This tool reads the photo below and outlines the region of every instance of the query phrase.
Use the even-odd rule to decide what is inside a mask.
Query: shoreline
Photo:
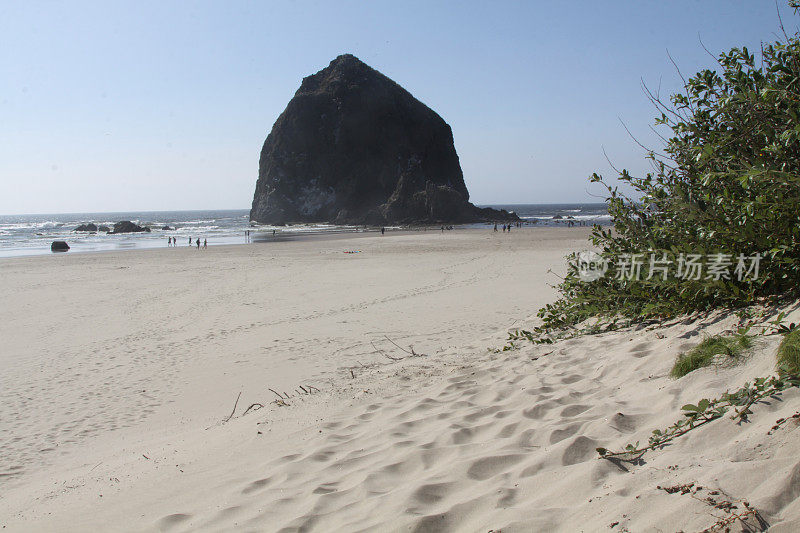
[[[251,242],[209,242],[208,246],[213,248],[281,242],[314,241],[336,240],[350,238],[373,237],[380,233],[380,227],[366,229],[310,231],[296,231],[277,233],[274,237],[266,230],[262,232],[256,229],[251,230]],[[46,248],[36,249],[26,253],[26,249],[0,250],[0,262],[12,259],[66,255],[118,253],[126,253],[134,251],[189,248],[197,248],[182,241],[178,246],[169,246],[163,243],[163,239],[157,241],[151,238],[152,246],[135,244],[128,246],[119,245],[115,248],[93,249],[72,248],[66,252],[53,252]],[[385,237],[407,235],[423,234],[441,232],[439,226],[402,228],[387,228]],[[590,230],[592,226],[576,226],[568,228],[564,225],[546,225],[529,224],[514,230],[527,229],[540,231],[557,230]],[[453,230],[445,230],[444,233],[470,231],[486,231],[492,233],[492,227],[488,222],[484,228],[473,225],[453,226]],[[244,235],[223,237],[224,241],[245,240]],[[121,234],[122,237],[137,234]]]

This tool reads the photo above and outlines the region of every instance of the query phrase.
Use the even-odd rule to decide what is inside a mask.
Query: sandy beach
[[[536,311],[555,297],[554,285],[566,269],[565,254],[588,248],[586,228],[529,228],[506,234],[483,230],[435,231],[229,246],[58,255],[0,260],[0,363],[0,527],[12,531],[702,531],[724,514],[703,498],[722,498],[754,506],[775,532],[800,529],[800,443],[796,418],[768,434],[776,420],[800,411],[800,393],[794,388],[777,400],[755,405],[750,423],[719,420],[648,456],[642,464],[628,465],[598,459],[597,446],[619,448],[677,420],[682,405],[717,394],[772,371],[778,338],[761,337],[742,366],[705,368],[677,381],[667,377],[676,355],[706,335],[735,328],[736,318],[726,315],[595,335],[501,352],[509,330],[534,324]],[[695,487],[687,494],[662,489],[690,483]]]

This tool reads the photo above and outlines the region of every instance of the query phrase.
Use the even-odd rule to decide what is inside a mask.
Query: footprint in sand
[[[550,444],[554,444],[559,442],[576,434],[580,429],[583,423],[574,423],[564,428],[552,431],[549,440]]]
[[[588,405],[578,404],[565,407],[561,412],[560,416],[564,418],[570,418],[582,413],[586,411],[592,407]]]
[[[241,492],[243,494],[249,494],[257,491],[264,488],[271,482],[272,478],[268,477],[268,478],[259,479],[247,485]]]
[[[477,460],[472,463],[467,472],[467,476],[472,479],[479,480],[486,480],[502,472],[506,471],[511,467],[523,459],[525,455],[514,454],[509,455],[493,456],[482,458]]]
[[[449,482],[442,483],[426,484],[419,487],[412,493],[411,498],[414,503],[428,505],[432,505],[440,502],[451,492],[457,483]]]
[[[191,515],[178,513],[176,514],[172,514],[164,517],[157,522],[157,526],[160,531],[168,531],[172,529],[182,523],[191,518]]]
[[[584,436],[579,436],[566,448],[562,456],[562,465],[567,466],[576,464],[593,458],[596,454],[595,450],[599,442]]]

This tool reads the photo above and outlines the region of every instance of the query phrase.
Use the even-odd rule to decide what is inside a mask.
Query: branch
[[[384,336],[388,341],[394,345],[399,349],[404,352],[409,354],[410,355],[416,355],[412,352],[409,352],[409,351],[401,347],[387,336],[385,334]]]
[[[263,404],[259,403],[253,403],[245,410],[241,416],[245,416],[251,409],[253,410],[257,410],[264,407]]]
[[[235,412],[236,408],[238,404],[239,399],[242,393],[241,391],[240,391],[237,397],[232,411],[230,415],[226,418],[224,422],[226,422],[230,420],[233,416]]]
[[[374,343],[372,341],[371,344],[375,350],[381,354],[385,357],[393,361],[398,361],[404,359],[402,358],[397,358],[390,356],[383,351],[376,347]]]

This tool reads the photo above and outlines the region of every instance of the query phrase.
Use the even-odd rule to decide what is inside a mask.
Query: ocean
[[[250,226],[248,209],[235,210],[175,211],[17,215],[0,215],[0,257],[51,254],[50,245],[55,240],[67,241],[71,252],[94,252],[166,247],[168,237],[175,237],[179,246],[189,246],[189,239],[208,239],[208,245],[245,244],[245,230],[252,230],[251,242],[260,241],[259,236],[271,236],[273,231],[284,236],[291,235],[351,232],[363,231],[360,227],[322,224],[305,224],[286,226]],[[514,211],[525,221],[540,226],[564,225],[571,217],[577,222],[605,225],[611,222],[604,203],[587,203],[583,204],[518,204],[481,206]],[[74,231],[77,226],[90,222],[111,227],[117,221],[128,220],[151,228],[151,233],[141,233],[110,235],[103,233],[86,233]],[[486,224],[472,224],[463,227],[480,228]]]

